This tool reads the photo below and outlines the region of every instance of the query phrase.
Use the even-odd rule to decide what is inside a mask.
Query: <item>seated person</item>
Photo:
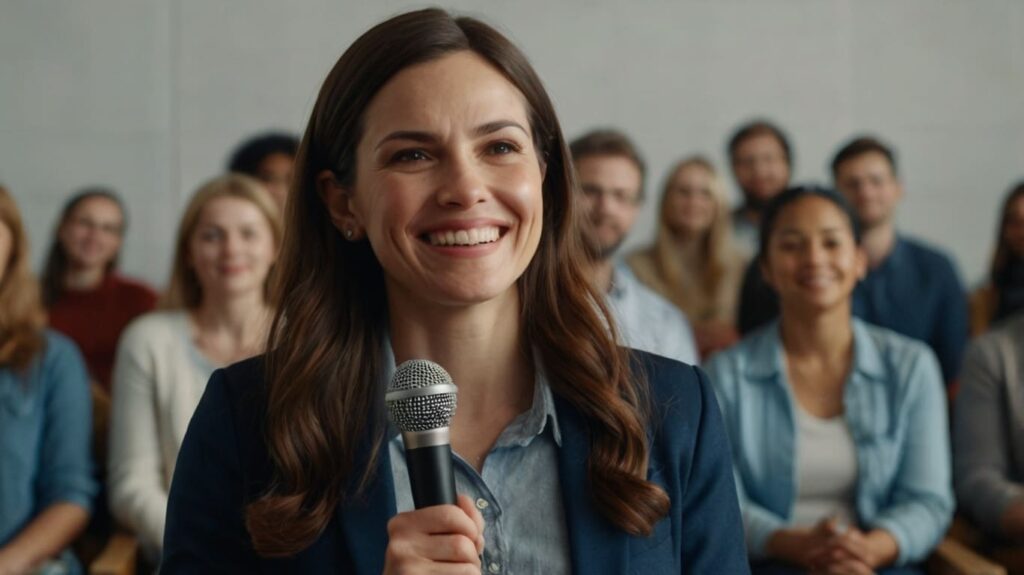
[[[91,405],[86,371],[80,353],[68,339],[45,328],[45,317],[36,280],[31,276],[28,249],[21,218],[10,194],[0,187],[0,373],[0,574],[40,573],[81,574],[81,566],[67,547],[87,525],[97,487],[92,475],[89,447],[91,420]]]
[[[80,192],[68,200],[63,209],[49,253],[42,278],[44,302],[48,311],[50,326],[73,340],[84,356],[92,380],[108,395],[116,346],[122,331],[134,318],[153,309],[158,296],[150,287],[116,273],[126,225],[126,214],[121,200],[110,189],[90,188]]]
[[[724,186],[713,165],[706,158],[695,156],[681,160],[671,171],[662,194],[658,232],[654,245],[629,257],[627,262],[642,282],[681,309],[691,322],[701,358],[734,343],[739,338],[735,326],[735,314],[739,288],[747,258],[734,246]]]
[[[157,561],[162,543],[168,491],[179,449],[187,427],[213,370],[262,352],[272,313],[266,299],[268,273],[274,262],[281,235],[278,208],[261,183],[248,176],[233,174],[212,180],[198,190],[186,208],[179,229],[165,309],[142,316],[127,328],[118,348],[115,369],[108,469],[110,510],[119,521],[137,534],[147,561]]]
[[[975,291],[971,298],[971,323],[972,333],[976,335],[983,333],[991,324],[996,323],[1024,309],[1024,180],[1010,190],[1003,204],[997,236],[996,247],[989,274],[989,283]]]
[[[300,141],[294,136],[287,133],[270,132],[253,137],[241,143],[232,154],[227,167],[228,171],[248,175],[261,181],[283,212],[291,183],[295,159]]]
[[[1019,313],[971,343],[965,356],[960,381],[961,388],[955,402],[953,435],[954,455],[954,482],[960,509],[988,534],[1020,544],[1024,542],[1024,345],[1024,313]]]
[[[731,443],[748,549],[756,573],[873,573],[921,573],[913,566],[924,559],[942,538],[953,514],[946,404],[940,371],[934,355],[924,344],[851,317],[853,287],[868,269],[853,212],[842,198],[829,189],[806,187],[787,190],[768,206],[763,222],[759,260],[766,280],[779,295],[781,317],[710,360],[708,373],[717,391]]]

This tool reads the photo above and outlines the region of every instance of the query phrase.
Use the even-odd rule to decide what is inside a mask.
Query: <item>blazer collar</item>
[[[628,571],[628,536],[597,513],[594,505],[587,475],[587,458],[590,448],[589,430],[583,416],[566,401],[556,395],[555,402],[562,439],[562,445],[558,451],[560,482],[567,529],[569,534],[572,572],[578,575],[594,573],[624,573]]]

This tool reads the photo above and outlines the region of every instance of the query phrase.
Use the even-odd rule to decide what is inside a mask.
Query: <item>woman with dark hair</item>
[[[953,515],[949,443],[943,382],[937,361],[927,345],[851,317],[851,293],[868,268],[853,212],[839,194],[823,188],[800,187],[785,191],[766,207],[761,234],[759,260],[765,279],[779,295],[781,317],[713,358],[707,367],[718,394],[732,447],[748,550],[756,573],[801,573],[870,574],[920,573],[914,565],[923,560],[941,538]]]
[[[0,574],[47,573],[79,574],[82,568],[67,547],[85,529],[98,487],[92,476],[89,450],[91,407],[85,367],[77,350],[66,337],[45,329],[45,312],[41,303],[39,286],[31,273],[27,239],[18,209],[9,193],[0,186]]]
[[[116,271],[126,225],[125,211],[122,201],[113,191],[103,188],[89,188],[76,194],[68,200],[62,210],[43,273],[43,300],[48,309],[50,326],[71,338],[78,346],[85,358],[92,380],[108,393],[117,342],[124,327],[136,317],[153,309],[157,298],[156,293],[146,285],[120,275]]]
[[[282,209],[284,208],[293,175],[294,163],[299,143],[296,137],[287,133],[272,132],[253,137],[241,143],[232,154],[228,164],[228,171],[248,175],[260,180],[267,188],[271,195]]]
[[[437,9],[402,14],[372,28],[347,49],[324,82],[300,149],[277,290],[278,310],[265,356],[215,372],[192,421],[176,467],[169,501],[162,572],[499,573],[747,572],[728,450],[713,392],[701,371],[669,360],[617,347],[603,298],[587,280],[573,202],[575,184],[564,137],[541,82],[521,52],[494,29],[474,19],[457,18]],[[450,426],[455,469],[459,503],[413,510],[401,440],[388,431],[382,397],[393,363],[413,358],[431,359],[445,367],[459,387],[459,406]]]
[[[985,332],[992,323],[1000,322],[1020,310],[1024,310],[1024,182],[1020,182],[1009,191],[1002,205],[1000,220],[996,241],[996,248],[993,256],[989,274],[989,283],[975,291],[971,298],[971,321],[972,333],[976,335]]]

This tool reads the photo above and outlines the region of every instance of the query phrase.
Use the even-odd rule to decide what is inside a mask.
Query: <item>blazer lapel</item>
[[[587,475],[587,458],[590,446],[590,440],[586,422],[576,409],[556,395],[555,402],[562,441],[559,451],[559,472],[562,497],[571,550],[572,572],[577,575],[586,575],[594,573],[628,573],[628,536],[599,515],[592,502]]]
[[[355,573],[376,575],[384,571],[384,558],[388,540],[387,531],[387,522],[397,513],[394,491],[394,484],[387,441],[383,441],[380,449],[375,478],[362,497],[344,502],[337,512],[341,533]]]

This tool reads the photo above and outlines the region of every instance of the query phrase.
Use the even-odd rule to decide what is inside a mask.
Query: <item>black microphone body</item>
[[[439,445],[406,449],[406,457],[411,489],[414,503],[416,509],[437,505],[456,504],[456,492],[455,481],[452,463],[452,452],[450,444]]]
[[[456,504],[456,492],[449,429],[450,421],[455,412],[457,388],[446,371],[438,364],[425,360],[408,360],[397,367],[385,398],[391,420],[402,433],[413,500],[416,509],[437,505]]]

